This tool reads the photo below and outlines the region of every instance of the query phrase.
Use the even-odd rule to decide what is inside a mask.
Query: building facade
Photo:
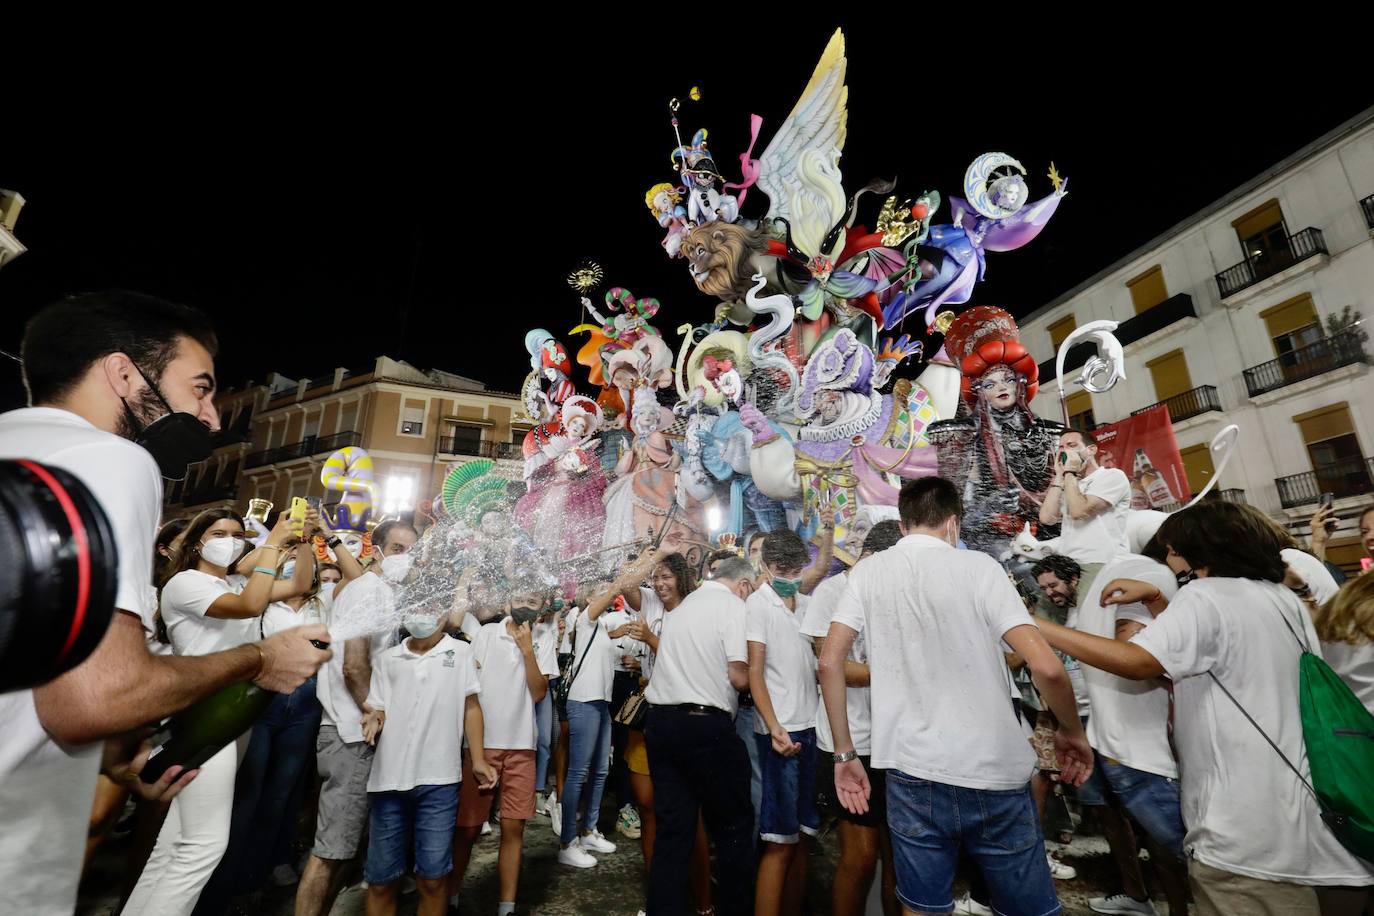
[[[216,505],[233,505],[242,511],[251,499],[262,498],[284,508],[293,496],[319,496],[327,505],[337,502],[342,493],[326,492],[320,478],[324,463],[338,449],[358,445],[370,454],[383,503],[373,514],[408,516],[420,501],[435,496],[451,466],[482,457],[495,459],[498,472],[516,481],[522,476],[522,441],[529,427],[516,394],[491,391],[481,382],[437,370],[422,371],[402,361],[380,356],[372,365],[356,370],[340,368],[316,378],[297,380],[275,375],[266,384],[226,393],[219,402],[224,432],[211,459],[193,466],[184,485],[168,491],[167,517],[188,515]]]
[[[1272,515],[1300,538],[1324,494],[1331,494],[1341,521],[1328,553],[1332,561],[1349,567],[1357,562],[1356,513],[1374,497],[1374,386],[1367,330],[1374,315],[1374,109],[1369,109],[1022,320],[1020,337],[1039,363],[1041,388],[1032,408],[1042,416],[1060,419],[1060,380],[1056,378],[1055,357],[1059,345],[1076,327],[1101,318],[1120,322],[1116,334],[1125,349],[1126,377],[1105,394],[1090,394],[1077,383],[1078,371],[1094,349],[1076,345],[1067,355],[1064,384],[1071,424],[1090,429],[1163,403],[1167,406],[1193,493],[1201,490],[1216,473],[1208,443],[1228,423],[1239,425],[1240,441],[1217,486],[1227,498],[1242,500]]]

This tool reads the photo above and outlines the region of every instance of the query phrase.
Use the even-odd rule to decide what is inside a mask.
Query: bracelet
[[[1047,489],[1063,489],[1062,484],[1050,484]]]
[[[258,654],[258,663],[256,671],[252,678],[260,677],[265,667],[265,654],[258,642],[251,642],[246,644],[257,650]]]
[[[850,749],[852,750],[840,753],[836,753],[833,755],[834,763],[839,764],[845,763],[857,759],[858,755],[856,750]]]
[[[269,549],[280,552],[283,548],[277,545],[267,544],[269,543],[265,543],[257,549]]]
[[[342,539],[336,535],[326,540],[326,546],[332,549],[335,548],[342,543]]]
[[[277,570],[260,566],[255,566],[252,572],[269,574],[275,578],[277,574]]]

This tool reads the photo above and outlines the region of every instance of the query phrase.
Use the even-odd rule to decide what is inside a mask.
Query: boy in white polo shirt
[[[750,686],[755,706],[755,736],[759,751],[763,787],[758,826],[763,844],[756,883],[755,910],[757,916],[774,916],[781,912],[784,898],[799,905],[804,887],[808,849],[797,850],[802,835],[815,837],[820,821],[815,802],[815,724],[818,701],[815,658],[810,641],[800,629],[809,599],[800,593],[802,571],[810,559],[805,545],[794,532],[783,529],[765,535],[761,557],[769,580],[746,602]]]
[[[368,782],[370,835],[364,873],[368,885],[368,916],[389,916],[397,911],[397,883],[407,869],[407,845],[413,834],[414,868],[421,899],[417,912],[423,916],[440,916],[447,911],[447,877],[453,866],[453,839],[459,799],[461,748],[465,732],[474,756],[473,772],[481,788],[492,788],[498,780],[484,756],[482,709],[476,697],[481,690],[470,646],[443,633],[439,616],[407,614],[402,624],[412,636],[382,654],[374,665],[367,705],[372,709],[363,720],[364,739],[378,745]],[[462,701],[463,715],[454,714]]]
[[[535,814],[536,736],[536,706],[547,693],[549,677],[556,672],[555,662],[546,652],[541,664],[533,642],[532,625],[551,597],[541,592],[525,591],[514,594],[502,613],[482,625],[470,645],[480,685],[486,763],[497,773],[501,786],[501,834],[498,860],[499,888],[498,916],[514,912],[522,854],[525,823]],[[492,812],[494,796],[490,788],[481,788],[468,776],[472,771],[472,752],[463,753],[464,778],[461,784],[451,891],[457,895],[475,841]]]

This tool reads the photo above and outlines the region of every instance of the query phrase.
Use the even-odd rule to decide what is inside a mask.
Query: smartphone
[[[293,529],[298,537],[303,533],[308,503],[306,499],[301,497],[293,497],[289,511],[289,515]]]
[[[321,511],[323,502],[322,498],[317,496],[311,496],[305,498],[307,505],[311,508],[315,509],[317,512]]]
[[[1334,502],[1334,492],[1330,491],[1326,491],[1321,494],[1320,501],[1320,508],[1329,508],[1333,506]],[[1324,527],[1328,534],[1334,532],[1338,525],[1338,521],[1333,518],[1329,518],[1324,522]]]

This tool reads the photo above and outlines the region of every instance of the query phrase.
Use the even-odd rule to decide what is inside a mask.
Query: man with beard
[[[0,805],[6,827],[0,834],[0,886],[5,889],[5,911],[43,916],[73,912],[103,742],[161,719],[230,684],[251,679],[262,688],[290,693],[331,657],[310,643],[330,639],[323,625],[301,626],[231,650],[195,657],[150,655],[144,638],[142,617],[152,617],[151,561],[162,499],[162,475],[180,479],[189,462],[207,457],[220,420],[213,402],[215,334],[206,316],[192,309],[133,292],[78,295],[49,305],[28,321],[22,345],[24,379],[31,406],[0,415],[0,458],[36,460],[70,472],[85,484],[109,518],[119,549],[117,609],[99,646],[83,663],[45,685],[0,696]],[[113,778],[137,787],[144,756],[107,770]],[[173,765],[153,789],[157,794],[184,785],[193,775]]]

